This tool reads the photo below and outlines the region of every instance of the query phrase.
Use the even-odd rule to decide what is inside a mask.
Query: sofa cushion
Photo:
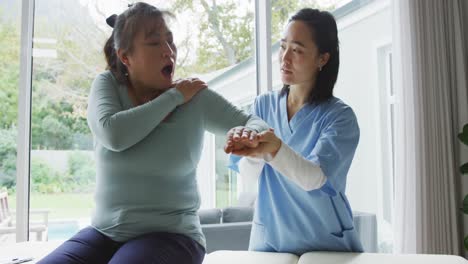
[[[252,222],[239,222],[235,223],[211,224],[206,224],[202,225],[202,231],[205,236],[206,240],[206,253],[210,253],[217,250],[248,250]]]
[[[441,264],[439,263],[448,264],[467,264],[468,261],[458,256],[446,255],[413,254],[390,254],[368,253],[355,253],[333,252],[310,252],[302,255],[300,258],[298,264],[317,264],[315,263],[328,264],[342,263],[349,264],[396,264],[394,263],[403,264]]]
[[[222,213],[221,209],[215,208],[211,208],[213,209],[200,209],[198,212],[199,217],[200,219],[200,223],[203,224],[217,224],[221,223],[221,219]]]
[[[253,213],[254,209],[251,207],[228,207],[223,209],[223,213],[222,220],[223,223],[242,222],[248,222],[252,221],[253,217]]]
[[[358,234],[362,244],[363,248],[366,253],[378,253],[377,227],[377,222],[376,215],[374,214],[356,211],[353,211],[353,216],[354,226]]]
[[[207,255],[204,260],[203,264],[260,264],[296,264],[298,260],[297,256],[292,254],[284,253],[257,252],[249,251],[217,251]],[[314,263],[320,263],[319,261]]]

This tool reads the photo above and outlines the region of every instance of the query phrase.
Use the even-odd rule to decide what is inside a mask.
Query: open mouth
[[[161,73],[167,78],[171,78],[173,73],[174,67],[172,63],[171,63],[169,64],[168,64],[162,68]]]
[[[281,68],[281,72],[285,74],[292,74],[292,71],[288,70],[284,68]]]

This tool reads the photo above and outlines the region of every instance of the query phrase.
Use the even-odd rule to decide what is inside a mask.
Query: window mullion
[[[17,173],[16,178],[16,197],[17,201],[16,220],[16,241],[19,242],[27,241],[29,236],[28,227],[29,229],[29,213],[30,159],[31,129],[31,97],[32,91],[31,87],[32,81],[32,53],[34,13],[34,0],[22,0],[21,27],[21,41],[20,74],[18,110],[18,122],[17,153],[16,169]]]
[[[256,0],[255,4],[256,24],[255,23],[256,35],[255,39],[256,45],[256,61],[257,83],[257,95],[272,89],[272,73],[271,44],[271,5],[270,0]]]

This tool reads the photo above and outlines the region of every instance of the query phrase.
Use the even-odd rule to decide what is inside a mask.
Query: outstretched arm
[[[273,168],[284,176],[288,178],[305,190],[308,191],[321,188],[326,182],[326,178],[319,166],[308,160],[300,154],[296,152],[278,138],[271,129],[259,134],[257,138],[253,141],[258,143],[256,147],[233,148],[232,154],[254,158],[261,158],[270,164]],[[240,142],[247,142],[247,140],[242,138],[237,140]],[[248,144],[255,145],[256,143],[249,142]],[[254,171],[252,168],[250,171]]]
[[[239,126],[245,126],[250,130],[259,132],[267,130],[269,127],[263,120],[256,116],[249,114],[235,106],[223,97],[212,90],[207,89],[201,93],[203,93],[204,107],[205,122],[207,130],[218,135],[225,135],[231,128]]]
[[[127,110],[123,109],[116,89],[118,84],[113,80],[111,76],[102,74],[97,77],[93,83],[89,97],[88,110],[88,124],[96,140],[100,142],[103,146],[113,151],[124,151],[142,140],[157,126],[163,121],[165,117],[175,109],[179,105],[188,100],[186,94],[175,88],[171,88],[156,98],[149,102]],[[196,90],[202,89],[191,87]],[[185,88],[187,91],[190,87]]]

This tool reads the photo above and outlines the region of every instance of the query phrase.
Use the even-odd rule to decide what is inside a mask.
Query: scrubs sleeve
[[[326,183],[322,186],[321,190],[333,197],[338,192],[344,190],[346,183],[346,176],[355,153],[359,140],[360,132],[356,117],[352,109],[348,107],[343,111],[334,115],[334,116],[328,123],[321,133],[317,142],[311,153],[307,159],[320,166],[327,179]]]

